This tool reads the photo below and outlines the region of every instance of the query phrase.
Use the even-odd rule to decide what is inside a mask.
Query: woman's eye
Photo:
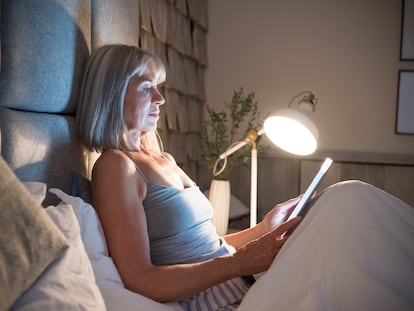
[[[147,94],[151,93],[151,89],[153,89],[149,86],[143,86],[139,88],[140,91],[144,93],[148,93]]]

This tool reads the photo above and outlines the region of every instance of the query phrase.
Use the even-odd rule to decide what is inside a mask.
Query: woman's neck
[[[135,130],[129,130],[124,132],[123,139],[123,143],[124,143],[127,150],[131,150],[140,151],[142,144],[142,137],[143,133],[141,131]]]

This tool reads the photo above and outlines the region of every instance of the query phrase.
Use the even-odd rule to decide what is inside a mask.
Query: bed
[[[162,305],[126,290],[107,252],[99,222],[93,209],[87,202],[89,196],[88,179],[97,154],[86,151],[78,141],[75,123],[76,105],[83,66],[91,51],[104,44],[110,43],[139,44],[139,34],[140,0],[111,1],[17,0],[5,0],[1,2],[1,22],[0,125],[2,196],[1,222],[2,226],[1,253],[0,310],[66,310],[174,310],[174,305]],[[50,188],[59,189],[60,197],[50,192]],[[30,204],[41,210],[27,208]],[[56,241],[49,238],[54,236],[61,238]]]
[[[138,45],[139,29],[136,18],[139,14],[139,4],[147,1],[129,0],[119,1],[103,0],[99,1],[31,0],[2,0],[1,5],[0,144],[0,225],[2,232],[0,236],[0,310],[129,310],[166,311],[180,310],[177,303],[159,303],[125,289],[107,250],[99,219],[90,203],[89,180],[92,166],[98,155],[85,150],[79,142],[75,126],[76,104],[82,68],[91,50],[106,43],[121,43]],[[267,274],[258,280],[241,305],[239,310],[275,310],[275,298],[283,310],[317,310],[336,303],[329,300],[318,282],[308,296],[284,295],[285,288],[305,292],[301,278],[296,275],[288,287],[279,283],[279,290],[275,294],[274,276]],[[410,232],[409,238],[402,239],[405,244],[400,246],[404,251],[392,259],[401,261],[401,268],[407,265],[412,269],[403,275],[397,274],[389,283],[386,275],[378,273],[399,296],[393,297],[398,310],[409,310],[414,304],[413,298],[407,297],[407,284],[412,288],[414,284],[413,266],[414,256],[412,248],[414,215],[411,208],[402,203],[404,212],[401,222],[396,224],[405,236]],[[306,267],[301,261],[306,259],[300,252],[301,248],[287,247],[277,262],[291,262],[294,257],[303,278]],[[286,280],[291,278],[285,264],[274,264],[271,270]],[[289,244],[306,245],[307,241],[302,241],[298,234]],[[313,221],[313,227],[307,231],[318,236],[317,222]],[[384,304],[382,310],[386,310],[391,306]],[[358,270],[361,275],[368,276],[364,271]],[[369,310],[371,305],[367,304],[365,310]],[[313,217],[309,216],[308,225]]]

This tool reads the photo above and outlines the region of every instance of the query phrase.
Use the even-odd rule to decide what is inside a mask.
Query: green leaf
[[[203,149],[202,154],[204,161],[209,169],[213,169],[217,159],[233,142],[239,141],[244,139],[250,130],[258,130],[262,127],[263,121],[260,117],[258,111],[258,103],[255,97],[255,93],[251,92],[245,95],[244,90],[241,86],[240,89],[233,92],[233,95],[230,103],[226,102],[224,104],[225,111],[216,111],[210,106],[206,105],[208,119],[204,121],[202,138],[203,144]],[[226,175],[231,169],[240,165],[246,165],[250,160],[250,148],[245,147],[239,150],[227,158],[227,166],[223,174]],[[267,149],[262,146],[258,147],[258,154],[261,155],[265,153]],[[258,146],[259,138],[256,143]]]

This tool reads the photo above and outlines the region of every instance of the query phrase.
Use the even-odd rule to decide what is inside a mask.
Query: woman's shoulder
[[[135,168],[134,164],[131,160],[123,151],[115,149],[111,149],[105,151],[101,154],[97,160],[94,165],[94,171],[106,171],[119,172],[128,171]]]
[[[117,149],[110,149],[102,152],[102,154],[101,154],[96,162],[99,163],[118,162],[122,162],[120,163],[127,161],[128,159],[127,155],[122,151]]]
[[[137,169],[135,163],[130,159],[126,153],[120,150],[111,149],[103,152],[94,164],[92,175],[92,181],[98,185],[107,184],[113,185],[115,183],[119,185],[124,185],[124,190],[128,191],[132,189],[139,189],[140,197],[145,197],[146,189],[145,183],[140,174],[137,173]]]

